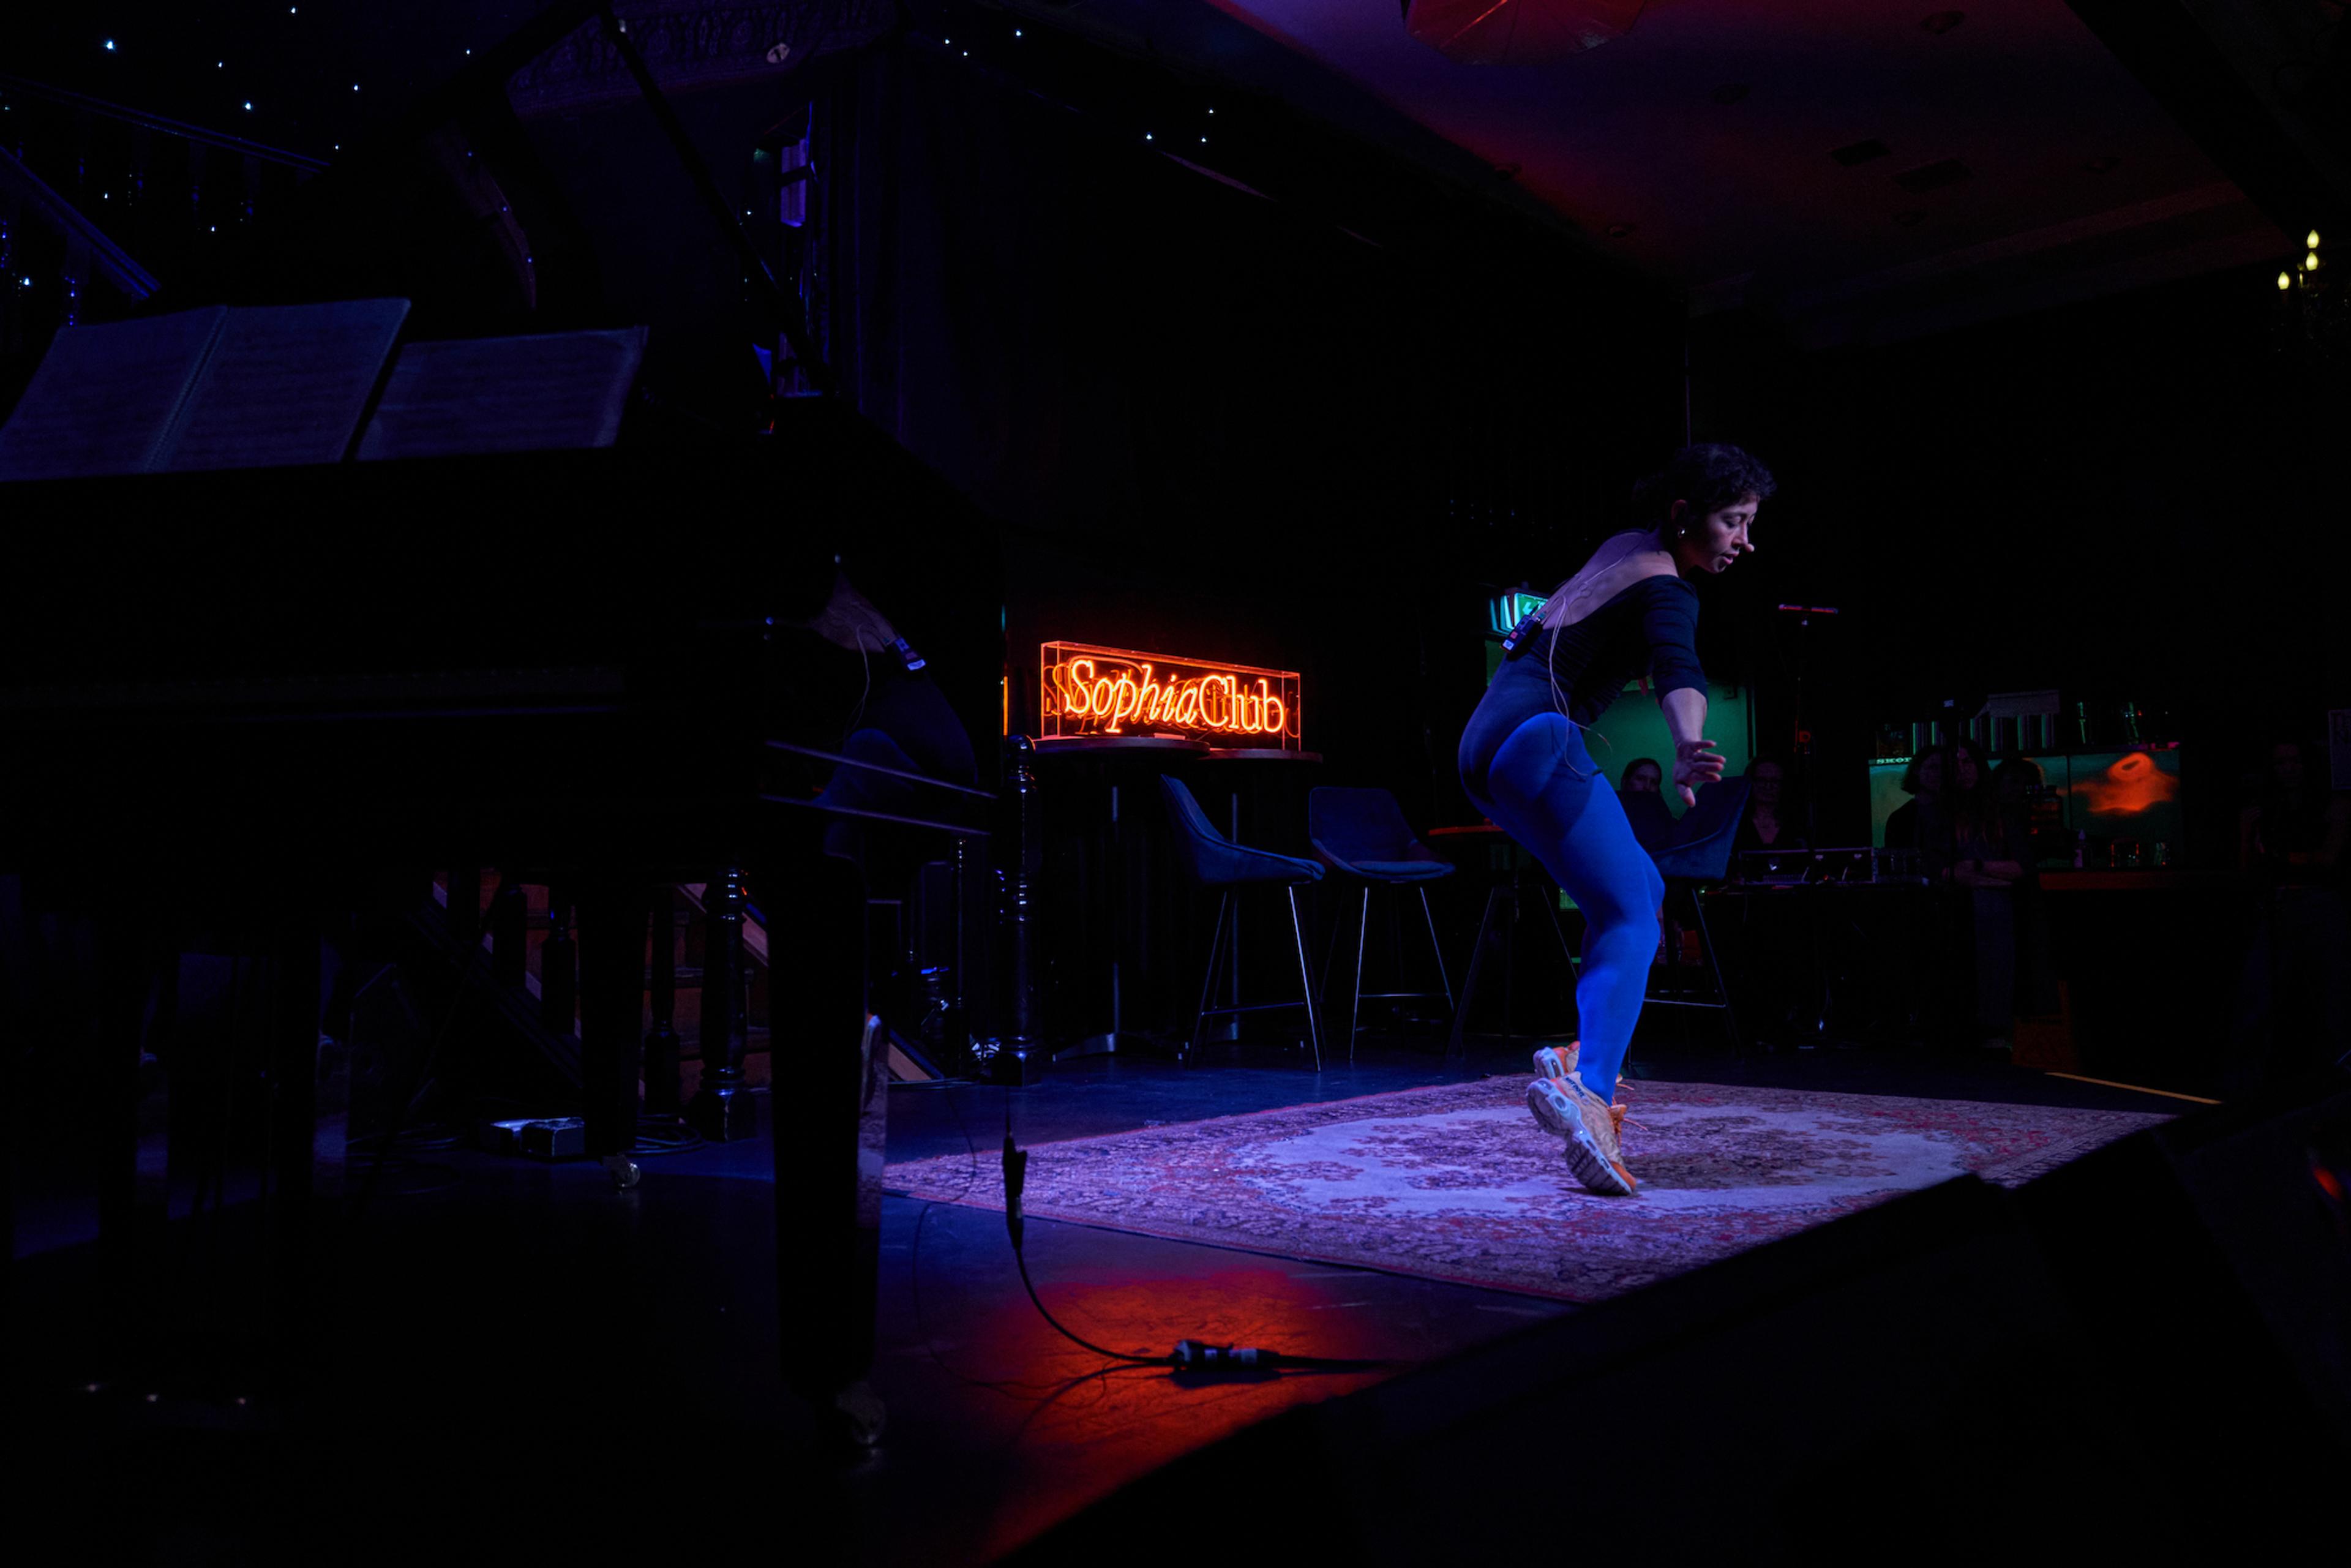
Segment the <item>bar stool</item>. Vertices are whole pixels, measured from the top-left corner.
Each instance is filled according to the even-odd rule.
[[[1577,961],[1559,919],[1556,887],[1527,852],[1511,841],[1502,830],[1489,823],[1479,826],[1432,831],[1432,837],[1440,833],[1488,840],[1501,846],[1499,866],[1505,873],[1490,881],[1448,1039],[1448,1055],[1457,1059],[1464,1053],[1468,1020],[1487,972],[1491,947],[1500,946],[1504,1028],[1507,1032],[1514,1014],[1513,1000],[1518,926],[1530,897],[1543,911],[1567,973],[1566,995],[1573,999]]]
[[[1724,779],[1700,790],[1698,803],[1677,822],[1659,795],[1633,795],[1625,800],[1636,839],[1651,856],[1666,883],[1666,906],[1671,908],[1678,896],[1691,909],[1700,946],[1714,984],[1714,1000],[1657,995],[1653,986],[1645,997],[1645,1005],[1683,1007],[1720,1012],[1735,1054],[1741,1045],[1736,1014],[1705,916],[1703,892],[1724,882],[1748,798],[1750,779]]]
[[[1217,919],[1199,1006],[1191,1034],[1179,1060],[1187,1062],[1199,1048],[1203,1022],[1209,1017],[1304,1006],[1316,1071],[1321,1071],[1320,1031],[1296,896],[1297,887],[1322,880],[1324,867],[1314,862],[1238,846],[1217,832],[1186,787],[1164,774],[1158,780],[1174,826],[1178,862],[1186,877],[1197,887],[1217,889],[1219,895]],[[1235,893],[1252,886],[1280,886],[1287,891],[1301,981],[1301,1003],[1279,1002],[1210,1008],[1208,1004],[1227,950],[1227,919]]]
[[[1455,867],[1416,839],[1394,796],[1386,789],[1322,787],[1310,792],[1308,809],[1310,845],[1327,866],[1364,883],[1359,911],[1357,950],[1347,1043],[1350,1062],[1358,1034],[1369,906],[1374,885],[1417,890],[1440,980],[1441,993],[1410,990],[1371,994],[1372,999],[1404,999],[1442,995],[1449,1016],[1456,1008],[1427,896],[1426,883],[1451,875]]]

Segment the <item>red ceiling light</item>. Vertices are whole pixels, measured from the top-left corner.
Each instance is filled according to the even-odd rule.
[[[1477,65],[1536,65],[1567,59],[1624,35],[1637,18],[1645,0],[1405,0],[1405,24],[1410,36],[1459,63]]]

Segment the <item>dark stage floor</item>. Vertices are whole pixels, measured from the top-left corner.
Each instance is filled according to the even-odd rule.
[[[648,1160],[641,1189],[618,1196],[601,1170],[434,1151],[392,1191],[340,1235],[340,1279],[320,1385],[296,1398],[254,1379],[256,1205],[172,1226],[153,1267],[131,1287],[106,1287],[87,1242],[21,1259],[11,1279],[13,1447],[38,1453],[29,1528],[140,1562],[356,1561],[595,1549],[601,1561],[642,1552],[761,1552],[841,1538],[863,1562],[963,1562],[995,1556],[1129,1479],[1288,1405],[1360,1387],[1374,1373],[1188,1388],[1156,1369],[1113,1369],[1054,1334],[1024,1298],[997,1212],[893,1197],[884,1206],[876,1387],[891,1412],[884,1447],[859,1469],[827,1468],[810,1458],[811,1430],[778,1371],[768,1145],[762,1141]],[[1524,1296],[1032,1219],[1027,1250],[1039,1291],[1070,1326],[1104,1343],[1161,1352],[1187,1335],[1350,1357],[1427,1359],[1572,1309]],[[890,1098],[891,1156],[904,1161],[977,1148],[974,1183],[992,1191],[1007,1105],[1024,1145],[1524,1069],[1523,1047],[1487,1041],[1458,1065],[1401,1045],[1374,1046],[1317,1077],[1269,1054],[1188,1070],[1132,1058],[1070,1062],[1036,1088],[901,1087]],[[1734,1061],[1719,1053],[1652,1056],[1635,1064],[1648,1077],[2116,1109],[2177,1111],[2181,1103],[2024,1071],[2000,1061],[1826,1050]],[[104,1309],[129,1301],[180,1331],[130,1355]]]

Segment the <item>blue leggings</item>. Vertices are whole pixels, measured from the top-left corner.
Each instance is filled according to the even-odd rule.
[[[1576,997],[1581,1040],[1581,1080],[1593,1092],[1613,1102],[1615,1082],[1641,1009],[1648,969],[1659,942],[1664,882],[1650,856],[1638,844],[1614,791],[1591,758],[1577,727],[1562,715],[1550,712],[1527,719],[1497,748],[1485,778],[1487,798],[1472,797],[1490,819],[1531,852],[1574,901],[1588,923]]]

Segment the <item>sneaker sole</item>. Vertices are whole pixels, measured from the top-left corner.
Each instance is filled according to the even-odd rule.
[[[1635,1190],[1595,1143],[1573,1107],[1562,1108],[1552,1098],[1546,1080],[1530,1085],[1526,1103],[1542,1128],[1562,1138],[1570,1168],[1587,1190],[1600,1196],[1631,1197]]]
[[[1547,1046],[1537,1049],[1532,1059],[1536,1071],[1548,1079],[1558,1080],[1566,1078],[1573,1070],[1573,1064],[1563,1048]]]

